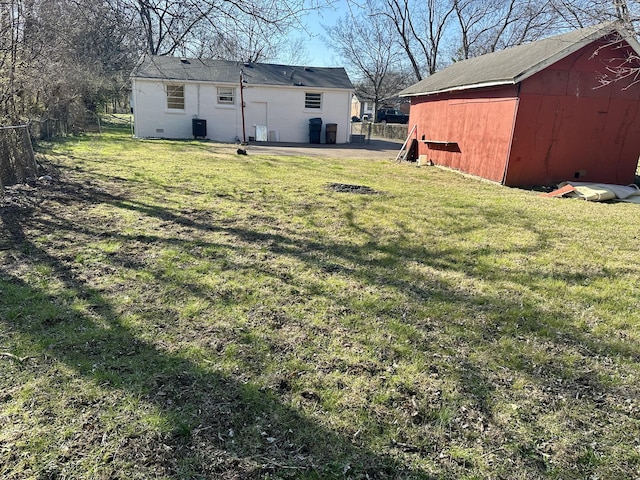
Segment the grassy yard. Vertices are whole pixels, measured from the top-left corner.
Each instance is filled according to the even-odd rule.
[[[134,140],[121,132],[67,139],[50,145],[41,155],[53,180],[15,190],[0,206],[0,479],[537,479],[631,479],[640,477],[640,314],[639,206],[541,198],[534,192],[506,188],[435,168],[397,164],[391,161],[235,155],[235,147],[208,143]],[[378,193],[338,192],[328,187],[334,182],[367,186]]]

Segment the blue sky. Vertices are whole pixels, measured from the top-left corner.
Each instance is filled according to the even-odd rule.
[[[342,66],[341,61],[322,40],[320,36],[326,36],[323,26],[331,26],[335,24],[337,20],[345,15],[348,11],[347,0],[339,0],[334,2],[334,6],[325,8],[319,13],[314,13],[302,19],[303,23],[307,25],[309,33],[303,31],[293,32],[290,36],[291,39],[303,38],[309,61],[305,63],[311,66]]]

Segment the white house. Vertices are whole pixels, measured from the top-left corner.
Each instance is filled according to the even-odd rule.
[[[350,111],[353,86],[344,68],[306,67],[211,60],[190,59],[161,56],[144,56],[131,74],[132,86],[131,102],[134,115],[134,129],[136,137],[191,138],[195,136],[226,142],[245,140],[309,143],[326,143],[348,143],[350,131]],[[322,118],[322,131],[312,133],[309,119]],[[326,124],[333,124],[330,129],[334,134],[326,135]]]
[[[374,113],[374,103],[369,100],[360,100],[355,94],[352,99],[351,115],[357,117],[361,119],[373,120],[375,116]]]

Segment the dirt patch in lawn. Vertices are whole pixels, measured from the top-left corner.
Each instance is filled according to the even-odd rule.
[[[367,186],[346,184],[338,183],[330,183],[327,187],[331,190],[342,193],[349,193],[370,195],[375,194],[381,193],[372,188]]]

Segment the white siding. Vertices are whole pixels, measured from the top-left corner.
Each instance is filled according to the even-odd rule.
[[[228,85],[236,88],[235,105],[217,105],[217,85],[185,82],[185,111],[168,110],[166,104],[165,83],[159,81],[132,79],[135,132],[136,137],[192,138],[192,119],[198,118],[207,120],[207,138],[218,141],[232,142],[243,137],[239,85]],[[309,143],[309,119],[319,117],[324,121],[320,142],[325,143],[325,124],[338,123],[336,143],[346,143],[349,137],[351,94],[349,90],[329,90],[301,87],[275,87],[249,86],[244,88],[246,139],[255,136],[255,125],[264,121],[266,103],[266,124],[269,132],[278,132],[279,142]],[[321,110],[305,109],[305,96],[307,92],[322,93],[322,106]]]

